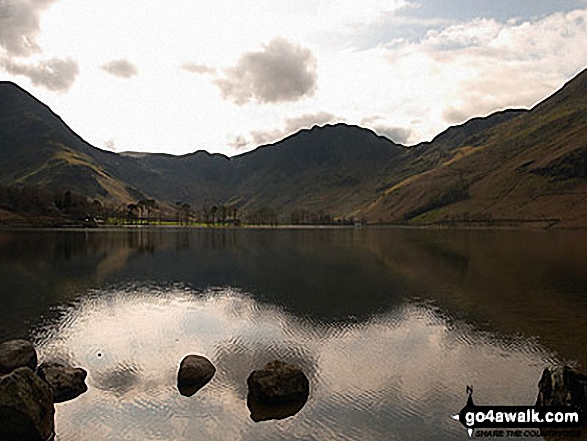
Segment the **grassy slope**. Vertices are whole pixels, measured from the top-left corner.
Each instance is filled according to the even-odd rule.
[[[558,218],[567,226],[584,225],[587,213],[587,139],[587,73],[583,72],[552,97],[535,107],[532,111],[498,125],[483,133],[483,142],[466,144],[459,149],[459,154],[427,172],[417,175],[383,195],[375,203],[363,208],[362,213],[370,219],[384,218],[389,221],[410,221],[414,223],[426,223],[455,218],[482,218],[490,215],[495,219],[525,219]]]
[[[553,96],[531,111],[504,111],[450,128],[430,142],[407,148],[359,127],[340,124],[303,130],[279,142],[233,158],[201,152],[180,156],[156,154],[122,155],[97,149],[84,142],[44,105],[13,84],[0,82],[0,183],[38,184],[50,188],[67,188],[86,195],[126,203],[146,196],[171,204],[179,200],[189,202],[195,207],[226,203],[238,205],[242,212],[268,207],[279,212],[284,222],[295,208],[328,213],[341,217],[364,217],[373,222],[403,221],[425,223],[467,216],[520,219],[561,218],[568,225],[584,224],[585,208],[587,149],[584,139],[587,126],[587,75],[585,71]]]
[[[0,127],[0,184],[11,184],[36,185],[49,189],[68,189],[87,196],[105,199],[117,199],[123,201],[135,199],[127,185],[114,177],[94,155],[94,148],[90,146],[69,129],[62,120],[36,99],[12,83],[0,82]]]

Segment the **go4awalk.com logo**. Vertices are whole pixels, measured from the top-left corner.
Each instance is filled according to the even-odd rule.
[[[581,436],[581,428],[587,421],[582,411],[574,406],[554,406],[550,407],[532,406],[478,406],[474,404],[472,396],[473,390],[471,386],[467,386],[468,399],[466,404],[460,412],[451,417],[460,422],[467,430],[470,438],[475,433],[475,437],[539,437],[547,435],[551,432],[557,435],[562,435],[561,430],[568,432],[563,435],[567,438],[576,438]],[[488,429],[482,431],[477,429]]]

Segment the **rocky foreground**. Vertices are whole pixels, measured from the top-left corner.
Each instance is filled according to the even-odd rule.
[[[37,353],[32,343],[24,340],[13,340],[0,344],[0,441],[49,441],[55,438],[54,404],[74,399],[88,390],[85,381],[88,374],[84,369],[49,360],[38,365]],[[309,381],[299,367],[279,361],[273,361],[260,370],[252,372],[248,380],[249,394],[248,405],[251,412],[251,418],[255,421],[287,418],[301,410],[309,395]],[[187,355],[181,362],[178,370],[177,385],[179,393],[189,398],[211,381],[216,371],[214,365],[205,357],[198,355]]]
[[[75,398],[87,390],[85,379],[88,373],[83,369],[52,362],[44,363],[37,367],[37,355],[34,346],[30,342],[23,340],[13,340],[0,344],[0,440],[7,441],[43,441],[52,440],[55,434],[54,425],[54,403],[61,402]]]
[[[37,353],[32,343],[24,340],[13,340],[0,344],[0,441],[52,441],[55,436],[54,414],[55,410],[54,404],[74,399],[89,389],[85,383],[87,373],[84,369],[52,361],[46,361],[38,365]],[[276,360],[251,373],[247,379],[248,392],[247,405],[251,413],[251,419],[256,422],[290,417],[301,410],[309,397],[310,381],[299,367]],[[536,406],[574,406],[587,415],[587,376],[566,366],[545,369],[539,382]],[[188,355],[180,362],[177,379],[177,386],[181,395],[188,397],[192,396],[212,380],[216,371],[215,366],[205,357],[198,355]]]

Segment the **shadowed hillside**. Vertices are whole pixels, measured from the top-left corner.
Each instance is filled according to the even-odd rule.
[[[405,180],[361,212],[370,219],[383,217],[389,221],[406,221],[414,223],[423,223],[443,221],[506,220],[529,220],[549,219],[568,225],[585,225],[587,210],[587,74],[585,70],[551,97],[536,106],[530,111],[474,135],[463,142],[451,158],[426,172]]]
[[[374,223],[392,222],[413,224],[530,221],[572,226],[585,224],[587,189],[587,73],[583,72],[552,96],[530,110],[506,110],[447,129],[432,140],[412,147],[401,146],[362,127],[338,124],[303,130],[280,141],[231,158],[202,151],[180,156],[143,153],[118,154],[101,150],[86,143],[46,106],[13,83],[0,81],[0,185],[39,186],[54,191],[71,191],[88,197],[123,205],[141,199],[152,198],[169,207],[179,201],[192,207],[221,206],[234,207],[241,213],[269,213],[271,218],[284,223],[325,216],[329,219],[355,218]]]

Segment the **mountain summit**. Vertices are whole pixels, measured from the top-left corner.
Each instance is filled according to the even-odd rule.
[[[123,205],[149,197],[171,207],[179,200],[192,206],[227,205],[249,213],[264,209],[272,210],[281,221],[288,222],[293,211],[327,213],[336,218],[356,217],[371,222],[395,222],[416,224],[442,222],[547,222],[570,226],[585,224],[587,188],[587,71],[583,71],[553,95],[530,110],[506,110],[449,128],[431,141],[410,147],[399,145],[364,128],[345,124],[325,125],[302,130],[280,141],[231,158],[201,151],[181,156],[161,154],[118,154],[101,150],[86,143],[44,104],[13,83],[0,82],[0,184],[34,186],[63,191],[70,190],[88,197]]]

